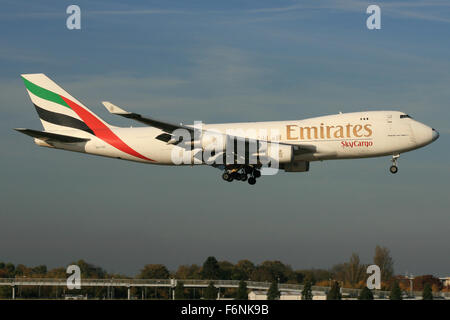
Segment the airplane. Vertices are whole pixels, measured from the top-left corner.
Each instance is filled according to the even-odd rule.
[[[394,174],[398,172],[398,159],[400,154],[426,146],[439,138],[438,131],[414,119],[406,113],[397,111],[369,111],[335,114],[300,120],[188,125],[172,123],[158,120],[125,110],[109,102],[102,102],[106,109],[112,114],[124,117],[146,125],[145,127],[119,127],[108,124],[44,74],[21,74],[25,87],[43,125],[45,131],[21,128],[14,129],[34,138],[34,142],[40,146],[151,164],[164,165],[209,165],[222,170],[222,178],[226,181],[246,181],[253,186],[264,168],[289,172],[305,172],[310,170],[310,162],[339,159],[349,159],[391,156],[390,172]]]

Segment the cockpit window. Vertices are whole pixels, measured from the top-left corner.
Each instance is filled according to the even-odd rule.
[[[400,115],[401,120],[403,118],[412,118],[412,117],[406,114],[402,114],[404,115]]]

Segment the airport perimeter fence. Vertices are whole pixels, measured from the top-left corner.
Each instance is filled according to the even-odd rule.
[[[208,280],[186,279],[116,279],[81,279],[81,287],[124,287],[128,288],[137,287],[161,287],[175,288],[178,281],[182,282],[185,288],[205,288],[212,282],[216,288],[238,288],[240,280]],[[12,287],[27,286],[54,286],[67,287],[67,279],[39,278],[21,278],[0,278],[0,286],[8,286]],[[300,294],[303,290],[304,286],[299,284],[292,284],[280,283],[278,286],[280,292],[288,294]],[[272,283],[265,282],[246,281],[248,290],[261,291],[267,291]],[[358,298],[362,289],[341,288],[341,293],[344,298]],[[311,289],[314,295],[326,295],[331,288],[327,286],[312,286]],[[422,297],[422,292],[418,291],[403,291],[403,297],[408,299],[417,299]],[[375,299],[388,299],[390,291],[372,290]],[[433,292],[434,298],[450,300],[450,292]]]

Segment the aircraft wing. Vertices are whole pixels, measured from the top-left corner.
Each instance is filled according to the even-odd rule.
[[[72,143],[85,142],[91,140],[87,138],[82,138],[64,135],[47,132],[45,132],[29,129],[21,128],[17,128],[13,130],[15,130],[22,133],[32,137],[37,138],[44,141],[54,141],[66,143]]]
[[[102,103],[109,112],[116,115],[135,120],[144,124],[161,129],[164,133],[157,136],[156,139],[166,142],[169,144],[179,144],[173,137],[172,134],[176,129],[184,129],[190,132],[193,138],[197,130],[202,131],[196,133],[200,135],[208,130],[203,130],[193,127],[180,124],[179,125],[154,119],[153,118],[145,117],[139,114],[126,111],[110,102],[104,101]],[[299,154],[304,153],[315,152],[316,147],[314,145],[300,144],[292,144],[275,141],[269,141],[257,139],[252,139],[240,137],[234,137],[232,139],[243,140],[247,143],[276,143],[280,145],[292,146],[295,152]]]
[[[189,131],[193,135],[196,129],[192,127],[181,125],[183,124],[175,124],[158,120],[152,118],[146,117],[136,113],[126,111],[119,107],[107,101],[103,101],[102,103],[109,112],[116,115],[135,120],[144,124],[161,129],[163,131],[169,134],[178,129],[184,129]]]

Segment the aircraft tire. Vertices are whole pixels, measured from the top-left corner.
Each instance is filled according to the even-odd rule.
[[[392,165],[389,170],[390,170],[391,173],[394,174],[398,172],[398,167],[394,165]]]
[[[254,177],[250,177],[248,180],[248,182],[250,185],[254,185],[256,183],[256,179]]]

